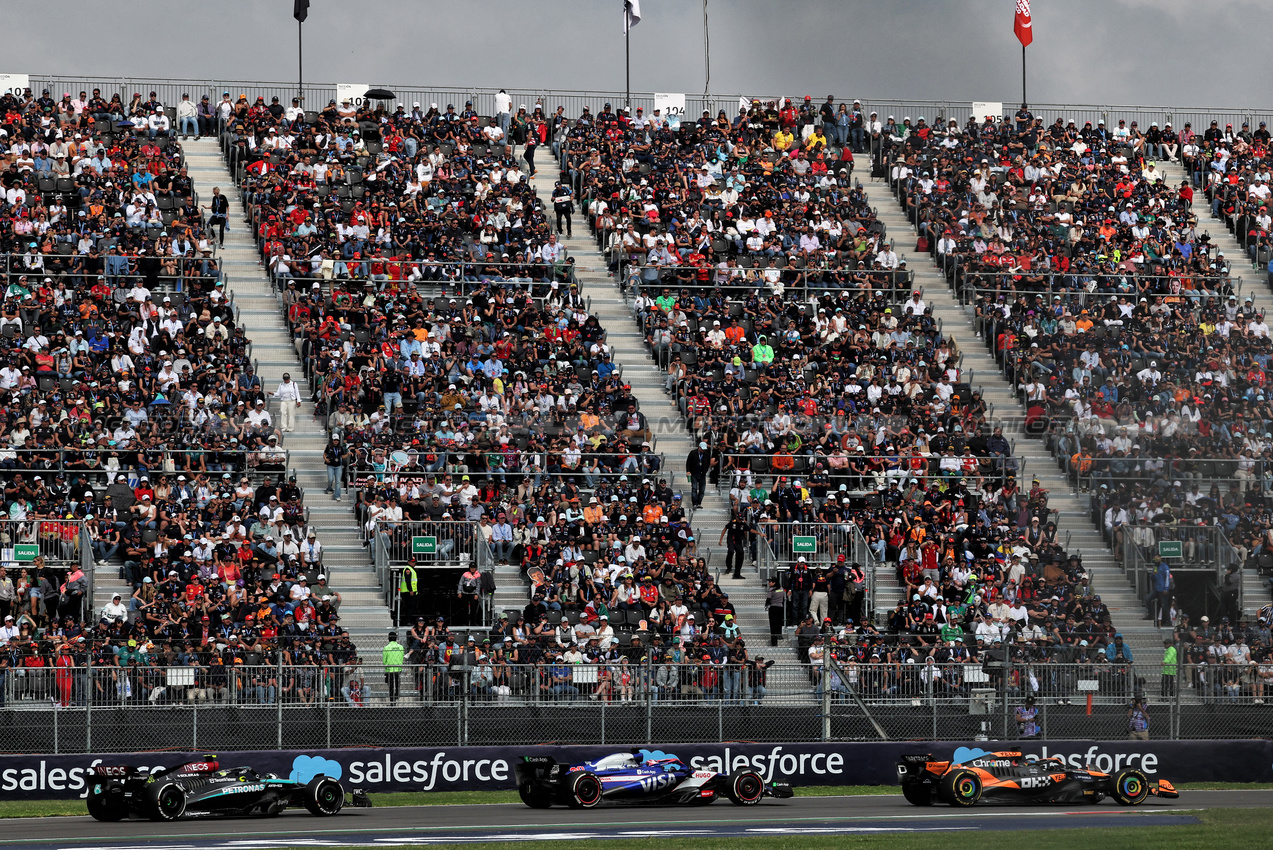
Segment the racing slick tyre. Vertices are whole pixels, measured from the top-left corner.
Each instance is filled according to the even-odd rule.
[[[933,802],[933,786],[929,784],[909,783],[903,783],[901,787],[904,798],[910,803],[916,806],[931,806]]]
[[[944,775],[941,780],[938,791],[939,797],[949,805],[963,807],[971,807],[979,801],[983,788],[981,779],[973,771],[965,769],[955,769]]]
[[[1119,805],[1128,806],[1139,805],[1148,797],[1150,788],[1147,778],[1139,769],[1125,768],[1115,774],[1112,781],[1112,791],[1111,795]]]
[[[174,821],[179,819],[184,815],[186,806],[186,793],[177,783],[169,782],[156,784],[148,793],[148,800],[150,805],[149,818],[154,821]]]
[[[340,783],[326,776],[316,776],[306,785],[304,800],[305,807],[313,816],[329,816],[337,814],[344,805],[344,792]]]
[[[592,808],[598,805],[602,799],[603,790],[601,781],[596,775],[590,772],[585,771],[574,774],[569,783],[567,794],[567,802],[570,808]]]
[[[740,769],[735,771],[730,775],[726,793],[732,803],[741,806],[751,806],[760,802],[764,794],[764,784],[763,779],[755,770],[745,769]]]
[[[551,793],[542,787],[529,783],[523,783],[518,786],[519,795],[523,803],[531,808],[540,809],[546,809],[552,807],[552,800]]]
[[[100,783],[96,783],[90,789],[86,800],[88,812],[94,819],[104,822],[114,822],[124,819],[128,814],[126,806],[113,802],[108,792],[108,788]]]

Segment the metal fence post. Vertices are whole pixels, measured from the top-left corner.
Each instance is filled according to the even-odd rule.
[[[55,705],[53,712],[53,753],[56,755],[60,754],[60,745],[59,724],[60,706]]]
[[[831,705],[831,691],[829,679],[830,669],[830,651],[823,651],[820,686],[822,698],[821,703],[822,722],[821,727],[821,740],[825,742],[831,740],[831,719],[830,715]]]
[[[598,697],[600,705],[600,743],[603,747],[606,743],[606,704],[607,700],[604,698],[605,694]]]
[[[1181,691],[1183,686],[1182,679],[1183,668],[1180,643],[1175,643],[1176,653],[1176,674],[1174,678],[1170,731],[1171,740],[1180,740],[1180,723],[1181,719],[1180,700]]]
[[[195,699],[192,705],[192,742],[191,746],[193,751],[198,751],[198,706],[199,700]]]
[[[325,725],[326,729],[325,736],[325,748],[331,749],[331,713],[332,699],[329,697],[325,702]]]
[[[654,687],[653,672],[653,660],[651,655],[647,652],[646,661],[646,685],[645,689],[646,717],[646,741],[647,747],[652,746],[652,711]]]
[[[276,703],[276,747],[279,751],[283,749],[283,719],[281,685],[282,675],[283,654],[281,644],[277,651],[277,662],[275,672],[275,676],[279,685],[276,689],[275,695]]]
[[[85,686],[85,753],[92,753],[92,702],[93,698],[92,667],[92,657],[91,649],[86,658],[86,664],[84,680]]]
[[[718,735],[716,736],[717,742],[723,742],[724,738],[723,727],[723,717],[724,699],[722,698],[717,704]]]
[[[457,725],[456,729],[457,735],[457,746],[462,746],[464,734],[463,731],[463,715],[464,703],[462,699],[456,702],[457,717],[456,719]]]
[[[1005,664],[1005,673],[1003,683],[1002,718],[1002,723],[1000,735],[1000,740],[1005,740],[1008,736],[1010,710],[1009,699],[1014,671],[1014,664],[1012,659],[1008,657]],[[1004,651],[1010,653],[1010,649]]]

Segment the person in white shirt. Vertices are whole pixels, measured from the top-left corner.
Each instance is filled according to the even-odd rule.
[[[171,121],[162,110],[155,109],[147,120],[148,136],[153,139],[160,136],[167,137],[171,129]]]
[[[283,433],[292,432],[295,428],[295,414],[301,400],[300,389],[298,385],[290,379],[290,373],[283,373],[282,381],[272,396],[280,400],[280,423]]]
[[[112,622],[118,619],[128,620],[128,609],[122,602],[121,594],[116,593],[112,597],[112,601],[103,606],[101,617],[108,622]],[[4,636],[4,631],[0,629],[0,641],[7,642],[8,638]],[[6,617],[5,627],[7,627],[11,624],[12,618]]]

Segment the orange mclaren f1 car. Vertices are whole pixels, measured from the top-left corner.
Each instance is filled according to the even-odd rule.
[[[935,760],[931,754],[903,755],[896,766],[905,799],[916,806],[929,806],[936,801],[959,807],[970,807],[982,801],[1031,803],[1098,803],[1108,797],[1125,806],[1139,805],[1151,795],[1175,799],[1180,795],[1167,780],[1149,780],[1142,771],[1134,768],[1123,768],[1112,774],[1088,769],[1076,769],[1057,759],[1027,760],[1020,751],[984,753],[965,763]]]

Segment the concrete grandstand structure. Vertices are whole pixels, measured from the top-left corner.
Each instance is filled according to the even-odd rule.
[[[1266,568],[1273,567],[1267,510],[1273,446],[1264,439],[1269,235],[1262,115],[1235,111],[1037,105],[1031,115],[971,116],[962,104],[689,97],[678,129],[645,118],[655,111],[647,94],[393,88],[397,102],[337,103],[335,86],[307,85],[306,103],[289,106],[294,86],[214,81],[115,81],[112,85],[33,76],[32,89],[122,92],[138,119],[209,97],[202,139],[179,141],[171,130],[160,152],[178,166],[195,212],[182,212],[179,192],[122,243],[144,258],[171,225],[189,227],[189,252],[165,250],[180,281],[171,292],[195,308],[206,278],[209,315],[233,311],[231,370],[198,384],[221,403],[267,401],[236,433],[252,442],[241,468],[232,459],[164,467],[169,477],[189,470],[201,514],[102,556],[93,572],[88,623],[34,651],[55,658],[65,639],[79,664],[342,668],[320,696],[352,704],[349,667],[379,656],[392,627],[414,669],[528,668],[506,694],[493,683],[483,695],[516,697],[553,691],[556,661],[590,670],[569,693],[608,701],[675,654],[678,699],[743,699],[770,641],[793,668],[789,691],[818,702],[861,665],[1145,665],[1166,642],[1191,666],[1190,698],[1262,703],[1269,639]],[[90,481],[91,499],[143,502],[150,457],[120,465],[136,486]],[[116,624],[116,592],[145,614],[153,583],[178,606]],[[217,188],[229,200],[228,230],[216,246],[211,222],[197,210]],[[397,699],[397,684],[370,676],[357,701]],[[714,464],[705,490],[686,467],[700,442]],[[41,195],[77,193],[86,207],[105,171]],[[1163,451],[1167,466],[1127,461],[1134,440]],[[77,242],[59,237],[40,251],[49,268]],[[138,124],[114,128],[140,151],[150,137]],[[248,699],[283,699],[254,673]],[[252,565],[239,590],[221,562]],[[1059,701],[1074,696],[1072,683],[1034,690]],[[192,395],[190,425],[216,421]],[[262,516],[260,538],[229,516]],[[21,250],[12,250],[10,287],[23,272]],[[1194,140],[1166,129],[1214,126]],[[321,541],[322,556],[305,557],[306,540]],[[436,686],[435,702],[453,699],[454,687]]]

